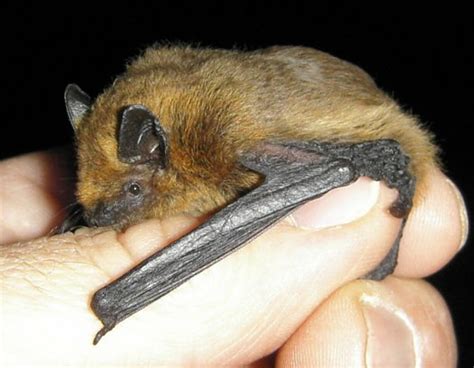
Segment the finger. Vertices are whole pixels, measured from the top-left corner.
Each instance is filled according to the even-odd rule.
[[[64,207],[73,200],[72,192],[74,177],[71,167],[70,153],[65,149],[55,149],[55,150],[32,153],[1,161],[0,166],[0,209],[1,213],[0,232],[0,244],[10,243],[16,241],[31,239],[45,234],[60,222],[64,214]]]
[[[422,194],[411,211],[406,224],[401,242],[399,260],[394,274],[407,277],[425,277],[439,270],[453,258],[462,247],[467,239],[468,221],[466,207],[459,191],[453,183],[437,168],[433,167],[426,180],[426,184],[422,191]],[[373,196],[369,194],[365,197],[361,195],[357,197],[350,191],[341,188],[329,193],[319,200],[310,203],[300,208],[294,216],[297,220],[299,226],[317,229],[323,226],[329,226],[333,223],[340,223],[349,212],[340,209],[340,204],[349,200],[354,207],[352,211],[364,212],[364,200],[373,201]],[[372,187],[378,184],[371,183]],[[359,190],[364,190],[362,186]]]
[[[400,222],[385,211],[397,194],[379,185],[378,200],[364,216],[347,224],[314,230],[303,230],[287,223],[276,226],[250,244],[195,277],[177,289],[120,324],[95,347],[90,342],[100,326],[88,307],[92,293],[135,263],[135,259],[146,255],[151,250],[144,247],[134,253],[135,245],[149,244],[155,250],[176,234],[176,225],[164,220],[159,227],[156,221],[150,221],[131,228],[121,236],[102,228],[93,232],[87,230],[33,243],[1,248],[3,259],[13,258],[16,262],[5,262],[3,275],[4,327],[10,334],[4,359],[33,359],[46,365],[59,361],[78,361],[82,364],[136,365],[145,364],[183,365],[226,364],[247,364],[267,355],[281,346],[324,299],[346,281],[363,275],[379,262],[397,234]],[[350,211],[353,207],[349,201],[342,204],[342,211]],[[19,354],[25,344],[29,346],[30,355]],[[374,228],[383,230],[374,233]]]
[[[439,270],[455,256],[466,242],[468,230],[468,218],[465,204],[459,191],[453,183],[437,168],[433,168],[426,181],[426,188],[419,204],[413,208],[408,219],[402,238],[398,265],[394,274],[406,277],[425,277]]]
[[[325,301],[298,330],[281,349],[277,355],[277,367],[326,367],[330,366],[353,367],[357,366],[384,367],[419,367],[424,366],[455,367],[457,358],[456,343],[452,321],[447,306],[437,291],[426,282],[419,280],[400,279],[390,277],[381,282],[365,281],[355,281],[342,288]]]

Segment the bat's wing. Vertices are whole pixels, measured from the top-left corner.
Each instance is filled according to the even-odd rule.
[[[94,344],[119,322],[151,303],[245,244],[300,205],[324,194],[332,189],[349,184],[361,176],[369,176],[377,180],[383,180],[390,186],[399,189],[399,198],[392,208],[392,213],[397,216],[405,216],[409,211],[415,183],[407,171],[408,159],[401,151],[398,143],[388,140],[382,140],[349,145],[324,144],[313,142],[304,143],[262,144],[256,151],[242,155],[241,164],[266,176],[263,184],[220,211],[192,232],[151,256],[118,279],[95,293],[92,302],[92,308],[104,325],[94,339]],[[377,279],[382,278],[392,272],[396,262],[398,243],[378,269],[368,276]]]

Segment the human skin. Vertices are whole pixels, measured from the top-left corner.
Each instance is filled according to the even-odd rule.
[[[88,305],[93,293],[138,262],[194,227],[202,220],[183,216],[164,220],[150,220],[119,233],[108,228],[90,229],[84,228],[58,236],[45,236],[62,218],[61,211],[71,199],[71,174],[60,150],[28,154],[0,162],[0,244],[1,297],[0,302],[0,366],[164,366],[279,366],[283,367],[322,366],[455,366],[457,357],[455,336],[448,308],[439,293],[421,278],[439,270],[454,257],[465,242],[468,226],[464,204],[455,186],[436,168],[431,169],[426,193],[419,205],[412,210],[402,240],[399,262],[394,274],[380,282],[359,279],[377,265],[390,248],[398,232],[400,221],[386,211],[398,193],[365,178],[307,204],[249,244],[120,324],[94,347],[91,340],[101,326]]]

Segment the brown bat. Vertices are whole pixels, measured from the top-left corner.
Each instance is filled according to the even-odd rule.
[[[77,85],[68,85],[65,94],[67,111],[76,134],[79,169],[77,195],[86,223],[91,226],[112,226],[122,228],[149,218],[163,218],[177,214],[199,215],[209,213],[214,214],[206,223],[144,261],[94,295],[91,307],[104,325],[95,338],[94,343],[117,324],[246,243],[300,205],[337,187],[349,184],[361,176],[369,176],[399,190],[399,196],[390,209],[392,215],[406,219],[412,204],[422,197],[427,168],[437,163],[437,151],[430,134],[411,116],[401,110],[397,103],[378,88],[370,77],[358,67],[322,52],[302,47],[274,47],[248,52],[168,46],[150,48],[128,66],[126,72],[93,102]],[[378,267],[365,277],[379,280],[392,272],[396,263],[401,232],[390,252]],[[81,214],[64,222],[60,231],[69,230]]]

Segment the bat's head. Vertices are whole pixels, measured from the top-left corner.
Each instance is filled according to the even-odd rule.
[[[162,101],[160,107],[156,106],[157,94],[132,90],[143,88],[138,82],[126,86],[126,81],[119,81],[93,102],[77,85],[70,85],[66,88],[65,97],[67,111],[75,132],[78,157],[78,172],[77,197],[84,210],[85,220],[89,225],[122,227],[149,218],[162,218],[169,215],[184,213],[198,215],[211,212],[224,205],[257,182],[257,176],[240,167],[233,158],[236,148],[224,144],[224,131],[212,132],[208,129],[218,129],[219,125],[215,123],[204,125],[201,118],[196,118],[195,108],[188,107],[187,114]],[[207,109],[207,119],[214,114]],[[188,129],[191,124],[194,129]]]

